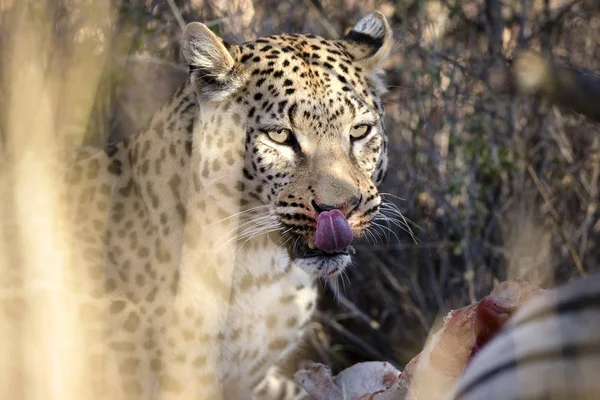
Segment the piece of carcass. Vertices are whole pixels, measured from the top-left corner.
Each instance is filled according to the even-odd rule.
[[[542,294],[544,290],[518,278],[498,284],[489,295],[475,303],[457,310],[450,311],[444,319],[444,326],[428,340],[422,352],[414,358],[406,365],[398,384],[410,399],[443,399],[449,392],[469,361],[498,331],[508,320],[515,310],[531,299]]]
[[[445,317],[443,326],[429,338],[422,352],[411,360],[402,374],[387,362],[369,362],[356,364],[333,377],[329,368],[321,364],[313,363],[296,373],[295,380],[316,400],[418,400],[443,399],[447,396],[470,359],[480,350],[509,319],[511,314],[519,307],[534,297],[541,294],[545,291],[522,280],[516,279],[499,283],[490,294],[474,304],[452,311]]]

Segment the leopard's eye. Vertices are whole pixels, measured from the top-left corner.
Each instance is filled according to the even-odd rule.
[[[361,125],[356,125],[351,128],[350,131],[350,135],[352,140],[360,139],[368,135],[372,128],[372,126],[371,125],[363,124],[359,124]]]
[[[287,129],[282,129],[278,130],[272,130],[268,132],[268,135],[270,139],[277,143],[282,144],[283,144],[289,140],[292,134],[291,130]]]

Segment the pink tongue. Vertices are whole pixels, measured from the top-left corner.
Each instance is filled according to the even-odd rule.
[[[316,248],[330,253],[335,252],[340,252],[345,250],[351,242],[353,238],[353,234],[345,217],[339,210],[335,209],[334,210],[321,212],[318,217],[314,244]]]

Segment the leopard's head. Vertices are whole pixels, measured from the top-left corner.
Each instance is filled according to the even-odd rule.
[[[316,276],[330,276],[342,272],[350,263],[353,240],[365,234],[378,210],[381,202],[377,187],[384,177],[387,161],[387,140],[383,123],[382,96],[385,90],[381,79],[383,64],[391,48],[391,31],[383,14],[374,12],[361,19],[343,39],[329,40],[313,35],[280,35],[265,37],[239,45],[227,45],[202,24],[192,23],[186,28],[183,47],[184,56],[191,67],[191,78],[201,103],[235,104],[242,111],[245,134],[245,151],[243,166],[243,207],[267,210],[269,217],[259,221],[276,222],[277,242],[284,246],[297,266]]]

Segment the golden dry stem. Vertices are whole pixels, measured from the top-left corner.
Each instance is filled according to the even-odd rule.
[[[42,12],[34,13],[44,5],[18,2],[12,5],[10,25],[3,27],[8,38],[0,59],[3,72],[1,113],[4,117],[1,128],[5,146],[1,148],[0,179],[0,329],[0,399],[95,399],[91,390],[94,371],[84,349],[92,346],[102,338],[82,331],[85,325],[78,307],[89,294],[89,283],[84,273],[86,265],[73,265],[69,238],[71,233],[66,222],[67,211],[62,195],[64,191],[64,175],[67,159],[61,155],[66,144],[82,141],[83,129],[76,132],[68,127],[85,126],[109,49],[111,9],[107,1],[77,8],[86,28],[79,32],[82,36],[93,35],[94,42],[105,46],[74,46],[66,50],[56,48],[53,33],[53,21]],[[107,387],[101,398],[117,398]]]

